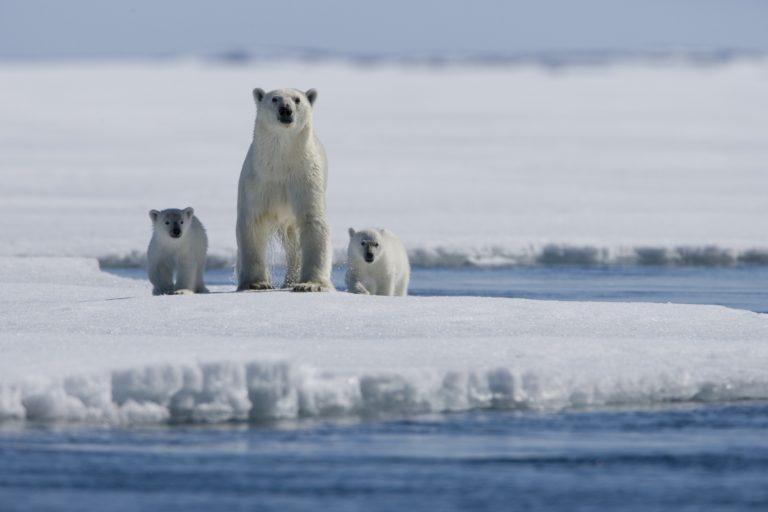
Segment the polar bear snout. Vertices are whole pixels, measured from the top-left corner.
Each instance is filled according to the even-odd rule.
[[[281,123],[288,124],[292,123],[294,119],[294,113],[290,106],[286,105],[283,105],[278,108],[278,119]]]
[[[178,223],[174,223],[170,230],[170,236],[173,238],[177,238],[181,237],[182,233],[182,230]]]
[[[363,239],[360,244],[363,258],[365,262],[369,263],[373,263],[375,259],[376,254],[379,249],[379,243],[373,239]]]

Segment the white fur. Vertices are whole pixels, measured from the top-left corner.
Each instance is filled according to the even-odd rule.
[[[349,227],[350,240],[348,248],[348,267],[346,275],[346,284],[349,292],[375,295],[406,296],[410,277],[410,267],[408,257],[403,244],[395,234],[388,230],[373,228],[357,231]],[[372,262],[365,261],[366,252],[374,258]]]
[[[203,280],[208,242],[205,230],[201,222],[195,216],[192,207],[184,210],[168,209],[162,211],[150,210],[150,218],[153,223],[153,234],[148,247],[148,278],[153,285],[153,295],[174,294],[208,293]],[[170,231],[177,225],[181,232],[179,238],[173,238]],[[174,284],[174,272],[177,278]]]
[[[294,89],[283,89],[266,93],[258,88],[254,90],[257,110],[253,139],[243,165],[239,181],[237,226],[236,231],[238,247],[237,268],[238,291],[273,288],[267,262],[267,247],[271,236],[276,233],[282,242],[287,257],[287,271],[283,287],[292,287],[296,291],[334,291],[330,279],[332,259],[330,229],[326,217],[325,193],[327,182],[327,163],[324,148],[313,132],[312,115],[316,92],[312,89],[305,93]],[[284,124],[278,118],[280,107],[289,105],[294,113],[294,120],[289,124]]]

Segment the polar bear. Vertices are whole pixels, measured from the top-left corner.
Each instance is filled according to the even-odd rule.
[[[395,234],[388,230],[373,228],[357,231],[349,227],[350,242],[348,248],[348,268],[346,274],[346,284],[349,292],[376,295],[387,295],[406,296],[410,277],[410,267],[407,254],[402,243]]]
[[[153,234],[149,244],[147,254],[149,279],[153,286],[153,295],[172,294],[207,293],[203,278],[208,242],[206,233],[202,224],[194,214],[193,208],[189,207],[182,210],[178,209],[152,210],[148,213],[153,224]],[[174,284],[174,272],[177,276]]]
[[[271,289],[272,285],[267,259],[267,248],[271,235],[277,234],[285,250],[288,269],[282,286],[297,291],[334,291],[330,278],[332,259],[330,228],[326,218],[325,194],[327,182],[327,163],[325,150],[313,131],[312,116],[317,93],[313,88],[305,92],[294,89],[282,89],[268,92],[256,87],[253,92],[257,110],[253,139],[243,165],[239,181],[236,234],[238,247],[236,272],[239,291]]]

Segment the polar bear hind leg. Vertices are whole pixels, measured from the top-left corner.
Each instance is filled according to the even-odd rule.
[[[300,278],[301,258],[301,251],[298,232],[295,226],[291,225],[283,226],[279,231],[278,235],[282,243],[286,258],[286,272],[282,288],[292,288],[298,283]]]

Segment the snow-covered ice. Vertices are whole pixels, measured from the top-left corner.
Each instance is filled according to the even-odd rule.
[[[221,421],[469,410],[487,407],[549,409],[611,405],[645,405],[673,401],[768,399],[768,315],[711,306],[555,302],[467,297],[370,297],[344,293],[304,295],[287,292],[230,293],[231,287],[219,287],[208,295],[152,297],[149,283],[102,274],[95,260],[72,258],[1,258],[0,269],[0,419],[93,421],[115,423],[179,421]]]
[[[101,272],[99,264],[141,264],[150,235],[149,209],[193,206],[208,229],[212,262],[230,266],[234,253],[236,183],[254,123],[251,87],[317,87],[320,95],[314,122],[330,156],[329,214],[335,248],[343,254],[348,226],[387,225],[400,235],[416,265],[498,264],[565,261],[730,263],[738,259],[768,262],[766,182],[768,155],[768,61],[751,59],[713,67],[628,65],[557,70],[528,67],[357,67],[336,63],[268,63],[238,67],[198,62],[0,63],[0,419],[134,422],[251,420],[462,410],[491,407],[549,409],[603,405],[768,398],[768,316],[708,305],[569,303],[486,298],[366,297],[348,294],[226,293],[235,287],[214,287],[212,294],[183,297],[151,297],[149,284]]]

